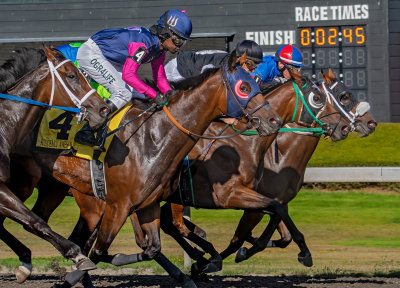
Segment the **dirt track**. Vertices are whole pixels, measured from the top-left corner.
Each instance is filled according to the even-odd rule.
[[[257,287],[280,288],[289,288],[293,287],[302,288],[380,288],[396,288],[400,287],[400,278],[366,278],[344,277],[326,277],[322,278],[318,277],[302,276],[212,276],[209,283],[197,283],[198,287]],[[127,287],[181,287],[168,276],[152,275],[140,275],[128,276],[124,275],[118,276],[100,276],[96,275],[92,276],[93,284],[97,287],[116,287],[120,288]],[[27,282],[22,285],[15,282],[14,275],[8,274],[6,275],[0,275],[0,287],[9,288],[36,288],[51,287],[54,283],[59,282],[60,278],[56,276],[32,276]],[[80,283],[74,287],[83,287]]]

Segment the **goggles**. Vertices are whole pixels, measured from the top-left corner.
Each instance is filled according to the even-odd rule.
[[[292,69],[297,71],[300,72],[301,68],[300,66],[295,66],[293,65],[281,62],[282,63],[283,63],[284,67],[280,69],[278,67],[278,70],[282,72],[283,70],[288,69],[288,70]]]
[[[171,33],[172,35],[171,34],[171,39],[175,46],[179,48],[183,46],[186,42],[186,40],[173,33]]]

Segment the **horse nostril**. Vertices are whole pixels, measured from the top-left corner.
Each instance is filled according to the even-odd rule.
[[[375,129],[376,125],[376,122],[372,121],[369,121],[368,123],[368,127],[371,129]]]
[[[105,106],[101,108],[100,111],[100,115],[103,117],[105,117],[109,114],[110,110],[108,107]]]
[[[343,135],[345,135],[349,133],[350,130],[349,127],[350,126],[344,125],[342,128]]]

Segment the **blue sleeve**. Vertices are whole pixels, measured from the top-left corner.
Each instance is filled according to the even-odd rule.
[[[56,47],[56,49],[63,53],[66,58],[70,60],[75,64],[77,64],[76,56],[78,50],[81,45],[81,43],[70,43],[72,44],[67,44],[62,46]]]
[[[270,55],[268,55],[263,57],[263,59],[264,63],[262,63],[256,68],[255,72],[251,73],[252,76],[259,75],[261,78],[262,82],[272,82],[276,76],[279,76],[280,74],[279,70],[277,68],[277,61],[275,57]]]

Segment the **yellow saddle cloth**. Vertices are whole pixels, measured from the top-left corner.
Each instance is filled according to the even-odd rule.
[[[93,160],[94,150],[92,147],[74,142],[75,133],[80,130],[85,123],[85,121],[79,124],[77,122],[77,118],[73,116],[70,112],[66,112],[56,108],[52,108],[45,112],[45,114],[40,124],[36,137],[36,147],[38,150],[52,153],[68,153],[70,150],[75,156],[89,160]],[[107,133],[117,128],[125,114],[132,105],[127,105],[112,117],[108,124]],[[106,138],[105,145],[106,151],[101,153],[97,160],[103,162],[108,149],[115,134],[112,134]]]

